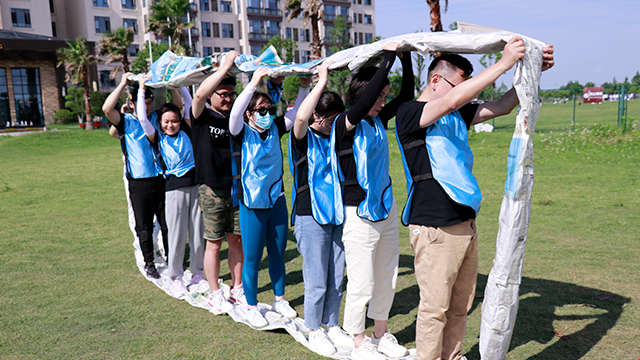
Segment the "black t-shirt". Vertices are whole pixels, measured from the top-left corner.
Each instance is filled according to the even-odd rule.
[[[310,189],[308,188],[296,195],[296,210],[295,214],[299,216],[311,216],[313,215],[311,206]],[[308,145],[308,133],[299,141],[292,137],[292,147],[295,154],[295,158],[299,159],[307,155]],[[308,162],[306,161],[301,163],[297,170],[298,172],[298,180],[297,178],[298,188],[300,188],[308,184]],[[319,136],[325,138],[330,137],[316,131],[309,127],[308,131],[312,131]]]
[[[414,192],[409,219],[409,224],[434,227],[451,226],[475,218],[475,211],[471,207],[459,204],[450,199],[444,190],[436,180],[432,178],[425,180],[414,182]],[[412,101],[402,105],[398,111],[396,121],[396,127],[399,139],[403,147],[407,144],[420,140],[425,140],[427,128],[420,128],[420,118],[426,102]],[[431,173],[431,167],[427,149],[425,145],[412,148],[405,151],[407,165],[413,174],[420,174]],[[468,129],[478,108],[476,104],[468,104],[462,107],[459,111]]]
[[[232,182],[231,159],[231,148],[229,130],[229,117],[218,112],[205,107],[200,117],[195,118],[191,112],[192,135],[191,137],[193,146],[196,169],[196,173],[195,177],[197,184],[205,184],[210,187],[214,188],[219,187],[231,187]]]

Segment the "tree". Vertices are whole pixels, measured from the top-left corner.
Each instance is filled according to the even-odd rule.
[[[81,88],[71,87],[67,89],[67,94],[65,97],[65,107],[81,121],[83,115],[86,115],[86,111],[84,101],[84,93]],[[91,115],[94,117],[103,115],[101,108],[104,101],[104,94],[101,92],[92,92],[90,94],[90,99]]]
[[[430,8],[430,15],[431,19],[430,28],[432,32],[443,31],[441,16],[440,0],[426,0]],[[446,12],[448,8],[448,0],[445,0],[445,7],[444,12]]]
[[[424,74],[428,67],[427,63],[427,59],[416,51],[413,55],[413,62],[415,65],[414,85],[415,85],[416,92],[421,92],[427,84],[423,80],[422,75]]]
[[[108,57],[105,63],[109,64],[113,62],[120,62],[122,66],[122,69],[125,73],[130,71],[130,63],[128,57],[129,49],[134,37],[134,29],[131,27],[126,28],[120,27],[114,32],[107,32],[99,41],[99,55]],[[120,70],[119,66],[112,70],[110,76],[111,80],[115,78]]]
[[[290,76],[286,77],[283,83],[283,98],[287,104],[291,103],[296,99],[299,89],[300,85],[300,81],[298,76]]]
[[[263,47],[262,51],[265,51],[269,46],[273,45],[282,59],[287,63],[293,62],[295,53],[298,48],[297,43],[290,39],[283,39],[279,34],[271,38],[267,44]]]
[[[149,71],[149,56],[148,58],[149,50],[149,44],[150,43],[146,42],[136,58],[132,61],[132,72],[137,74],[141,73],[145,73]],[[152,47],[152,51],[153,61],[158,60],[160,56],[170,48],[170,45],[167,43],[151,43]]]
[[[311,44],[312,50],[312,55],[314,59],[318,59],[322,57],[321,53],[322,49],[322,44],[319,33],[319,21],[323,16],[323,0],[288,0],[288,1],[285,7],[289,14],[287,17],[287,21],[291,21],[292,19],[296,18],[302,14],[302,24],[305,29],[307,25],[311,21],[312,31],[312,40]]]
[[[637,71],[635,75],[633,77],[631,81],[632,81],[632,84],[640,84],[640,71]]]
[[[583,86],[586,87],[594,87],[596,86],[594,82],[588,82]]]
[[[325,47],[328,46],[332,53],[351,47],[350,33],[351,25],[344,16],[338,15],[334,22],[334,27],[327,30],[328,36],[324,39]],[[330,71],[328,88],[337,93],[343,98],[345,97],[349,85],[348,80],[351,74],[351,72],[347,69]]]
[[[183,22],[183,17],[185,17],[190,8],[189,0],[156,0],[150,7],[149,22],[148,31],[153,32],[158,38],[167,39],[171,38],[171,44],[170,49],[177,54],[187,55],[191,55],[191,49],[184,46],[185,42],[184,34],[194,26],[195,22]]]
[[[495,53],[483,54],[481,58],[479,60],[480,63],[485,69],[488,68],[499,61],[502,57],[502,53],[501,52],[497,52]],[[488,89],[484,91],[490,90],[491,92],[491,101],[495,100],[494,99],[494,94],[496,87],[496,82],[494,81],[491,85],[489,89]]]
[[[87,40],[83,37],[79,37],[73,42],[67,42],[69,48],[61,48],[57,51],[59,59],[58,66],[64,65],[66,72],[66,80],[74,84],[82,86],[84,95],[85,111],[87,121],[86,130],[93,130],[93,118],[91,113],[90,96],[91,89],[89,83],[88,75],[90,66],[97,63],[99,60],[96,56],[90,53]]]

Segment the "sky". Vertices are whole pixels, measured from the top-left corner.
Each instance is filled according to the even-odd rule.
[[[459,21],[505,30],[524,35],[554,45],[555,66],[542,74],[541,89],[554,89],[562,87],[570,81],[578,81],[581,85],[591,81],[598,86],[605,82],[612,82],[613,78],[621,82],[628,76],[630,80],[640,68],[640,0],[595,1],[591,0],[449,0],[448,10],[444,13],[444,0],[441,0],[443,29],[447,30],[452,22]],[[429,31],[430,19],[429,7],[425,0],[379,0],[375,2],[376,8],[376,35],[386,38],[414,32],[418,30]],[[477,61],[479,55],[470,55],[475,76],[484,69]],[[503,82],[511,87],[513,73],[509,72],[498,79],[497,84]]]

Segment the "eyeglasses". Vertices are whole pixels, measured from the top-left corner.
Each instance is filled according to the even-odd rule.
[[[274,107],[270,107],[270,108],[267,109],[267,108],[256,109],[255,112],[257,112],[261,115],[259,116],[264,116],[268,113],[271,115],[275,115],[277,111],[278,110]]]
[[[236,92],[226,93],[213,92],[216,94],[224,100],[233,100],[236,98],[237,94]]]
[[[455,85],[448,80],[446,78],[439,74],[440,77],[454,88],[455,87],[457,86]]]

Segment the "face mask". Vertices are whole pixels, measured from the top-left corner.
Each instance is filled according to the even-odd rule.
[[[256,113],[255,115],[256,117],[255,124],[259,127],[266,130],[270,128],[272,124],[274,119],[274,115],[268,113],[264,115],[260,115],[260,113]]]

